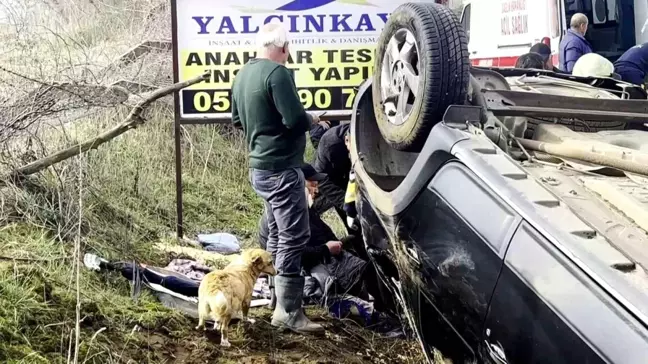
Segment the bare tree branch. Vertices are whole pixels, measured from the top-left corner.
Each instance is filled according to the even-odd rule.
[[[91,139],[65,149],[16,169],[0,180],[1,181],[13,181],[18,180],[26,176],[39,172],[55,164],[80,154],[96,148],[122,134],[143,124],[144,120],[141,115],[145,108],[158,99],[190,86],[208,79],[209,74],[207,73],[193,79],[168,86],[152,92],[135,106],[123,122],[111,129]]]

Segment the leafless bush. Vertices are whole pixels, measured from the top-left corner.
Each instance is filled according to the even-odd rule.
[[[6,176],[8,172],[112,129],[126,118],[133,105],[144,100],[137,93],[168,85],[171,79],[171,54],[164,49],[155,48],[141,51],[124,63],[119,58],[142,43],[152,44],[170,39],[170,17],[167,0],[0,0],[0,176]],[[172,118],[171,110],[163,105],[137,117],[149,118],[157,132],[155,136],[140,135],[120,138],[128,144],[119,143],[100,152],[86,153],[55,165],[16,186],[6,180],[0,181],[0,227],[17,220],[48,231],[64,246],[75,245],[70,251],[77,263],[82,250],[96,249],[104,254],[121,252],[120,256],[138,256],[137,247],[129,242],[151,233],[155,224],[147,224],[148,210],[144,208],[133,214],[131,207],[143,203],[124,200],[122,193],[133,171],[144,171],[147,166],[141,162],[145,148],[138,149],[145,140],[166,141],[170,131],[159,127]],[[79,273],[77,264],[69,275],[76,277],[75,287],[77,308],[74,327],[75,345],[61,351],[75,352],[72,361],[76,362],[81,336],[79,324]],[[129,86],[143,84],[151,87],[143,91]],[[69,336],[70,327],[61,335]],[[137,178],[146,181],[149,175]]]
[[[123,87],[110,87],[115,84],[128,86],[130,92],[139,92],[132,85],[147,85],[149,92],[152,87],[169,84],[171,80],[171,64],[170,53],[165,51],[164,46],[142,51],[125,63],[118,58],[140,45],[163,44],[170,38],[170,19],[166,0],[0,0],[0,36],[2,47],[0,53],[0,104],[0,172],[25,164],[66,143],[76,139],[79,131],[94,132],[111,125],[97,125],[97,120],[104,120],[106,115],[115,112],[111,109],[128,101],[128,91]],[[93,125],[95,130],[89,130],[84,124]]]

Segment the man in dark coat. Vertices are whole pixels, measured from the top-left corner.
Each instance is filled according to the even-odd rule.
[[[314,124],[309,131],[310,139],[314,149],[317,150],[320,141],[326,131],[333,127],[340,125],[340,122],[337,120],[332,120],[328,121],[322,120],[318,124]]]
[[[318,146],[316,157],[313,166],[317,172],[326,174],[331,182],[344,191],[347,185],[351,168],[351,162],[348,149],[345,143],[345,137],[351,125],[347,123],[332,127],[323,134]]]
[[[623,81],[643,86],[648,68],[648,43],[637,45],[631,48],[622,55],[614,64],[616,73],[620,76]]]
[[[316,159],[312,166],[320,173],[326,174],[327,178],[319,183],[319,192],[313,203],[312,207],[317,213],[321,214],[333,207],[346,226],[347,216],[344,210],[345,193],[349,180],[349,175],[351,171],[351,161],[348,148],[346,142],[350,128],[350,124],[342,124],[338,126],[330,128],[322,137],[317,150]],[[356,233],[347,225],[347,229],[350,234]]]
[[[591,45],[584,37],[587,31],[589,21],[586,15],[581,13],[577,13],[572,16],[570,23],[570,28],[563,38],[560,44],[560,70],[568,73],[572,73],[573,67],[578,59],[585,54],[592,53],[593,51]]]
[[[313,208],[309,208],[310,237],[303,250],[301,262],[303,270],[320,278],[332,275],[337,283],[336,289],[366,299],[367,295],[376,285],[376,278],[372,269],[368,267],[368,262],[358,257],[357,249],[363,249],[363,243],[360,237],[351,235],[338,239],[333,231]],[[327,178],[324,174],[317,172],[311,165],[303,164],[301,169],[305,177],[309,194],[316,194],[318,190],[318,184]],[[260,246],[266,250],[269,237],[269,227],[266,212],[260,217],[258,237]],[[322,292],[326,291],[323,280],[316,278],[321,286]],[[272,292],[274,286],[272,278],[270,282]],[[364,284],[369,279],[368,289]],[[355,254],[350,254],[351,250],[356,252]]]

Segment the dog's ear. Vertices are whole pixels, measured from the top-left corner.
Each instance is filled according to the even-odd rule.
[[[261,268],[263,267],[264,263],[263,257],[259,255],[260,256],[255,257],[253,261],[254,266]]]

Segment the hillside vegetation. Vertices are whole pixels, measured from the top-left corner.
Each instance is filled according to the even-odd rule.
[[[54,363],[75,362],[91,363],[276,362],[421,362],[416,343],[383,339],[349,324],[331,321],[333,328],[327,337],[311,339],[275,333],[268,326],[269,311],[254,311],[262,320],[257,326],[236,325],[233,350],[220,351],[217,335],[193,331],[196,322],[159,304],[152,296],[145,293],[133,302],[129,283],[116,273],[87,271],[79,262],[84,253],[93,253],[110,260],[136,261],[165,266],[172,256],[153,248],[156,242],[177,243],[170,237],[175,229],[175,190],[172,98],[166,97],[145,111],[145,124],[95,149],[57,164],[20,181],[2,179],[0,186],[0,363]],[[92,137],[121,122],[139,98],[132,82],[159,87],[171,84],[171,53],[167,50],[149,50],[136,59],[118,59],[141,42],[171,39],[168,0],[0,0],[0,176],[5,176],[14,169]],[[191,237],[199,232],[227,231],[237,235],[247,247],[252,243],[262,205],[248,184],[245,149],[240,133],[226,125],[184,127],[182,137],[185,222],[185,234]],[[106,87],[124,79],[118,91],[106,93]]]

